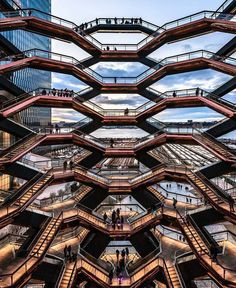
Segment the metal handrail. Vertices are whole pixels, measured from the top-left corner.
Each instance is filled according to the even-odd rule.
[[[51,232],[53,228],[54,228],[58,221],[60,221],[59,226],[62,220],[62,212],[57,218],[56,222],[55,223],[49,230],[46,236],[39,247],[37,251],[33,253],[33,256],[37,255],[38,257],[38,251],[40,251],[40,250],[43,245],[47,240],[47,239]],[[49,224],[50,226],[50,221]],[[34,249],[33,247],[32,249]]]
[[[166,262],[164,258],[160,257],[161,260],[162,258],[163,268],[164,272],[167,277],[167,281],[169,285],[173,288],[174,288],[171,278],[168,268],[166,264]]]
[[[81,253],[79,254],[82,259],[86,262],[87,262],[94,267],[96,268],[94,269],[97,269],[102,273],[108,277],[108,271],[101,266],[96,263],[96,261],[92,261],[86,257],[82,254]],[[83,249],[83,253],[86,253],[87,256],[88,253],[84,250]]]
[[[197,233],[206,245],[208,248],[209,249],[211,245],[211,244],[204,234],[199,227],[193,218],[192,215],[187,215],[187,217],[189,217],[191,223],[192,221],[192,225],[194,229],[195,229]]]
[[[101,25],[105,25],[104,24],[108,26],[111,25],[120,25],[124,26],[129,25],[134,25],[143,26],[149,28],[153,30],[153,32],[160,28],[160,27],[152,23],[142,19],[140,22],[140,18],[131,18],[125,17],[121,18],[117,17],[118,18],[96,18],[96,19],[85,23],[87,27],[83,29],[88,30],[92,28],[90,27],[92,24],[92,27]],[[126,21],[131,21],[136,19],[139,20],[137,24],[136,22],[130,23],[126,23]],[[111,23],[107,23],[107,19],[111,21]],[[120,21],[122,22],[123,20],[123,23],[119,23]],[[152,29],[153,27],[155,29]],[[83,25],[82,23],[81,25]],[[151,26],[152,28],[150,28]]]
[[[181,258],[186,255],[191,254],[193,253],[191,248],[188,246],[187,247],[176,250],[174,256],[174,263],[177,264],[179,258]]]
[[[38,230],[31,243],[28,245],[27,250],[28,252],[29,250],[29,253],[33,251],[33,249],[39,240],[41,235],[42,235],[44,231],[50,223],[51,219],[49,216],[45,221],[41,228],[39,229]]]
[[[177,275],[179,277],[180,285],[181,283],[181,288],[187,288],[187,286],[186,286],[184,278],[183,278],[181,270],[180,270],[178,265],[176,262],[174,265],[176,269]]]
[[[200,244],[199,242],[189,227],[191,225],[185,220],[187,219],[183,217],[178,210],[176,210],[177,214],[177,219],[179,219],[184,223],[185,223],[186,226],[189,232],[196,242],[201,252],[203,252],[207,254],[209,254],[209,251],[204,249],[203,248]],[[189,239],[190,241],[192,240],[190,239]],[[188,236],[187,238],[189,238]]]
[[[222,241],[220,240],[216,240],[214,237],[220,234],[227,233],[227,242],[228,240],[228,234],[229,234],[234,237],[236,237],[236,233],[234,233],[228,229],[225,229],[225,230],[214,232],[210,233],[210,234],[214,239],[217,243],[217,241]],[[204,227],[207,232],[209,233],[206,229],[205,227]]]
[[[199,177],[204,184],[212,191],[213,190],[215,194],[217,194],[217,195],[222,201],[227,202],[228,202],[229,198],[229,195],[223,190],[218,187],[213,183],[208,180],[203,174],[198,171],[195,174],[194,172],[195,176],[195,177]],[[218,192],[219,192],[221,193],[217,193]]]
[[[212,11],[203,11],[166,23],[157,29],[149,36],[148,36],[136,44],[120,44],[115,46],[128,47],[134,47],[137,49],[139,49],[149,42],[155,37],[164,32],[168,29],[174,28],[187,23],[190,23],[197,20],[206,18],[211,19],[215,19],[219,18],[222,20],[231,20],[234,15],[232,14],[228,14]],[[9,17],[20,16],[24,17],[25,16],[29,16],[29,10],[31,15],[35,10],[37,17],[40,14],[45,15],[46,20],[53,22],[54,19],[57,24],[61,25],[66,26],[72,29],[82,36],[87,36],[87,39],[91,39],[92,43],[102,50],[104,46],[105,47],[111,44],[103,44],[90,35],[85,33],[81,28],[81,24],[80,26],[72,22],[56,16],[43,12],[37,9],[23,9],[13,12],[4,12],[5,15]]]
[[[219,104],[222,104],[226,106],[232,108],[230,109],[234,109],[236,108],[236,104],[228,100],[222,98],[215,94],[211,92],[208,92],[202,89],[200,90],[204,91],[204,95],[200,95],[206,98],[208,98],[214,101]]]
[[[107,183],[108,184],[112,182],[112,180],[110,180],[107,178],[103,176],[101,176],[93,172],[92,172],[88,169],[84,167],[77,164],[75,166],[75,172],[77,168],[79,170],[87,173],[85,174],[89,177],[93,177],[93,178],[102,180],[103,183]]]
[[[8,61],[16,59],[21,59],[27,57],[39,57],[47,59],[58,60],[62,62],[68,63],[68,61],[64,61],[69,59],[69,63],[75,66],[83,71],[101,83],[115,83],[120,84],[129,83],[133,84],[135,83],[139,83],[160,69],[164,66],[183,61],[201,58],[211,59],[224,62],[231,65],[236,65],[236,59],[229,56],[227,57],[220,56],[212,52],[205,50],[200,50],[184,53],[178,55],[167,57],[158,62],[155,66],[146,70],[140,74],[136,77],[104,77],[90,68],[85,67],[82,63],[73,57],[65,55],[44,50],[40,49],[32,49],[24,51],[20,54],[6,57],[1,59],[1,61]],[[59,58],[56,59],[52,59],[51,56],[55,56]]]
[[[4,101],[1,105],[2,110],[6,109],[10,107],[14,104],[20,102],[25,99],[29,99],[30,97],[45,96],[65,97],[66,98],[70,97],[75,100],[80,102],[84,105],[102,115],[114,115],[118,114],[121,115],[125,115],[125,109],[105,109],[95,103],[90,101],[86,101],[81,95],[82,95],[88,91],[94,90],[90,86],[78,92],[68,90],[66,91],[61,89],[41,88],[36,89],[9,100]],[[185,89],[162,92],[159,92],[149,86],[147,89],[153,92],[158,95],[156,99],[163,100],[167,98],[184,97],[188,96],[189,97],[199,96],[203,97],[208,98],[217,103],[222,104],[230,108],[235,110],[236,106],[234,103],[224,99],[222,99],[212,92],[208,92],[202,89],[196,88]],[[143,104],[135,109],[130,109],[128,115],[136,115],[150,109],[158,103],[153,101],[148,101]],[[46,90],[46,95],[42,95],[41,91]],[[197,94],[197,89],[199,89],[199,94]],[[59,95],[57,94],[65,94],[67,95]],[[78,123],[82,121],[81,119]],[[57,95],[54,95],[55,92]]]
[[[153,172],[155,172],[162,168],[166,167],[165,164],[161,163],[162,164],[159,164],[146,172],[133,178],[130,180],[127,181],[131,184],[138,182],[136,181],[139,181],[139,178],[141,181],[144,177],[145,179],[147,175],[149,176],[150,174],[151,178],[153,176]]]
[[[37,179],[38,180],[40,175],[43,173],[39,173],[34,176],[34,177],[24,184],[14,193],[5,198],[5,199],[2,205],[4,206],[4,203],[8,204],[7,203],[8,201],[16,195],[14,194],[17,194],[26,189],[27,189],[27,190],[32,188],[35,184],[36,183],[38,182],[34,181]],[[43,174],[42,176],[44,176]]]
[[[135,264],[128,268],[128,271],[130,275],[131,276],[138,272],[138,271],[142,269],[142,266],[147,265],[148,265],[150,261],[151,261],[155,258],[157,258],[157,256],[160,252],[160,246],[159,246],[154,249],[156,250],[154,250],[144,257],[138,260]]]
[[[187,175],[188,173],[192,175],[196,179],[200,179],[206,186],[209,189],[215,193],[215,191],[213,190],[217,189],[213,183],[209,182],[207,178],[199,171],[195,172],[191,170],[187,167],[182,165],[171,165],[161,164],[164,165],[167,169],[170,168],[176,170],[181,170]],[[220,199],[221,198],[223,201],[227,201],[222,196],[217,193],[216,193]],[[210,186],[214,186],[214,188],[212,187]]]
[[[11,99],[5,101],[1,103],[1,110],[4,110],[4,108],[8,108],[13,104],[17,103],[24,99],[28,99],[28,98],[33,96],[34,97],[38,96],[37,92],[42,90],[45,88],[39,88],[35,89],[29,92],[24,93],[17,97],[15,97]]]
[[[24,143],[26,139],[27,139],[27,140],[37,136],[39,135],[33,132],[28,134],[27,135],[15,142],[14,143],[14,144],[9,147],[8,148],[1,151],[1,158],[6,157],[7,154],[13,150],[11,149],[18,148],[18,146],[22,143]]]
[[[170,227],[164,226],[162,224],[158,225],[156,229],[163,235],[170,238],[175,239],[177,238],[171,237],[171,234],[174,234],[178,236],[176,237],[181,236],[183,235],[183,233],[177,230],[169,228]],[[184,240],[176,239],[179,241],[185,242]]]
[[[106,271],[109,271],[110,269],[110,262],[109,265],[106,264],[109,264],[104,261],[100,259],[98,259],[96,258],[86,251],[84,249],[80,248],[80,254],[85,257],[86,257],[86,259],[92,262]]]
[[[28,271],[27,263],[30,259],[34,257],[38,258],[38,252],[41,249],[42,245],[48,240],[47,238],[49,234],[50,236],[51,230],[55,227],[53,226],[52,226],[47,234],[45,238],[40,245],[37,250],[37,251],[36,251],[32,254],[31,254],[29,258],[25,259],[25,261],[16,269],[11,273],[3,274],[1,274],[1,277],[6,277],[10,276],[11,278],[11,284],[15,283],[14,282],[14,278],[13,278],[15,273],[17,273],[21,268],[25,266],[26,271]],[[57,218],[57,220],[55,224],[60,220],[61,223],[61,216],[62,218],[61,213]],[[33,268],[31,267],[29,268],[31,268],[30,270]],[[42,257],[41,255],[40,259]]]
[[[77,268],[77,261],[75,261],[72,271],[70,277],[67,287],[72,287],[72,284],[74,280],[74,276],[76,272]]]
[[[46,172],[48,173],[43,174],[38,180],[29,187],[27,189],[25,192],[26,193],[44,178],[48,176],[50,173],[52,177],[52,170],[54,169],[51,169]],[[14,202],[18,202],[20,205],[20,200],[22,196],[21,194]],[[43,189],[41,186],[40,190],[42,189]],[[37,190],[37,194],[38,192],[39,190]],[[34,179],[33,177],[32,181]]]
[[[104,222],[102,217],[101,216],[97,214],[93,214],[90,208],[87,207],[79,203],[77,208],[72,208],[72,209],[75,213],[75,216],[79,216],[80,212],[87,213],[85,214],[92,218],[92,220],[87,218],[86,220],[90,222],[94,222],[95,219],[97,226],[102,227],[104,230],[106,227],[106,226]],[[71,211],[71,207],[63,210],[62,215],[62,216],[64,220],[63,212]],[[74,215],[73,216],[74,218]]]
[[[11,105],[19,102],[30,97],[36,97],[40,95],[43,96],[48,96],[50,92],[50,96],[52,96],[54,92],[58,93],[59,92],[66,93],[64,92],[70,93],[69,96],[76,100],[84,101],[84,99],[80,96],[86,93],[84,92],[90,91],[93,89],[90,87],[80,90],[82,91],[76,92],[73,91],[73,95],[72,92],[70,90],[66,91],[61,89],[49,88],[48,87],[44,88],[39,87],[39,88],[33,90],[22,94],[20,96],[4,101],[0,104],[1,108],[1,110],[4,110],[5,108],[9,108]],[[41,95],[43,94],[39,92],[41,92],[44,90],[48,93],[45,95]],[[67,97],[62,95],[60,97]],[[59,97],[59,96],[58,95],[54,97]],[[93,104],[94,106],[97,104]],[[91,101],[86,101],[89,102]]]
[[[126,203],[128,204],[120,203],[105,203],[104,202],[100,203],[94,210],[91,211],[99,210],[102,207],[113,206],[117,206],[121,207],[125,206],[126,208],[126,206],[130,207],[132,206],[137,207],[144,212],[145,212],[143,206],[142,208],[141,204],[137,203],[138,204],[132,204]],[[135,212],[134,210],[131,212]],[[140,215],[142,212],[139,214]]]
[[[92,122],[94,121],[92,119],[88,117],[84,117],[75,124],[74,123],[72,127],[76,130],[77,130],[77,135],[79,132],[82,135],[89,135],[87,134],[86,134],[78,130],[78,129],[83,127],[87,125]],[[91,135],[88,136],[94,139],[99,139]],[[76,134],[76,131],[74,131],[75,132]]]
[[[192,134],[195,135],[200,135],[204,140],[204,137],[208,138],[209,140],[215,142],[213,143],[215,146],[219,146],[229,153],[231,153],[231,149],[230,149],[225,145],[210,134],[205,131],[202,132],[202,131],[196,128],[193,128],[192,130]]]
[[[190,228],[189,230],[188,224],[189,225],[182,215],[180,214],[178,210],[177,211],[177,218],[181,219],[186,225],[187,228],[188,226],[188,230],[192,236],[195,240],[199,247],[200,251],[204,251],[209,257],[209,251],[207,251],[204,249],[203,249],[201,245],[199,245],[198,241],[192,232]],[[233,269],[226,267],[220,263],[219,262],[218,260],[217,265],[218,265],[222,268],[223,272],[223,278],[226,279],[225,276],[226,276],[226,272],[228,271],[236,273],[236,269]],[[210,267],[213,269],[215,269],[212,266]],[[201,258],[200,254],[199,257]],[[218,270],[217,273],[219,274]]]
[[[200,197],[186,195],[171,191],[166,190],[163,186],[162,188],[158,183],[157,185],[160,189],[165,191],[166,195],[169,194],[170,194],[183,197],[196,200],[199,201],[200,199]],[[202,203],[198,204],[197,202],[197,205],[199,205]],[[161,194],[164,196],[162,193]]]
[[[65,271],[66,264],[64,260],[60,270],[57,281],[56,280],[55,287],[61,287],[58,285],[60,285],[63,275]]]
[[[168,22],[163,25],[155,32],[151,35],[152,36],[154,37],[161,33],[162,33],[169,29],[174,28],[187,23],[190,23],[197,20],[206,18],[213,19],[217,18],[217,17],[213,15],[222,16],[227,19],[228,18],[232,19],[231,18],[235,15],[231,14],[217,13],[210,11],[206,10],[184,17],[180,18],[176,20]],[[150,37],[151,36],[149,36],[144,39],[140,41],[137,45],[140,49],[146,43],[150,41]],[[202,17],[197,17],[200,16]]]
[[[38,13],[37,15],[40,19],[39,14],[45,15],[50,19],[49,21],[53,19],[57,19],[59,23],[64,23],[68,23],[68,26],[72,28],[77,27],[77,26],[78,25],[73,22],[57,16],[50,14],[35,8],[21,8],[18,10],[14,11],[10,11],[4,12],[4,16],[5,15],[9,17],[19,16],[24,17],[29,17],[29,13],[25,13],[27,12],[31,12],[31,16],[34,11]],[[59,24],[61,25],[63,24]],[[22,14],[23,13],[25,14]]]

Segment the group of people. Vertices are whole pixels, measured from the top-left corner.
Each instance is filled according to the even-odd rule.
[[[116,275],[119,281],[119,284],[121,284],[122,279],[125,268],[125,266],[129,259],[129,248],[127,247],[124,249],[122,249],[121,253],[117,248],[116,253],[116,259],[117,263],[116,268]],[[109,278],[110,284],[111,286],[113,278],[114,276],[114,272],[112,268],[109,273]]]
[[[132,24],[138,24],[142,25],[143,21],[141,17],[139,18],[131,18],[130,20],[122,18],[120,23],[115,23],[118,24],[129,24],[127,25]],[[114,21],[116,19],[115,17]]]
[[[177,183],[177,188],[182,190],[183,186],[182,184]]]
[[[123,229],[124,222],[124,218],[121,214],[120,216],[120,208],[116,208],[118,209],[112,211],[111,219],[112,221],[112,225],[113,229],[115,229],[117,224],[117,226],[118,229]],[[103,215],[103,216],[104,223],[108,223],[107,222],[108,217],[106,211]]]
[[[138,24],[142,25],[143,21],[142,18],[137,18],[125,19],[124,17],[120,19],[119,19],[116,17],[115,17],[113,22],[111,18],[107,18],[104,22],[108,25],[114,24],[112,25],[123,25],[123,24],[127,25],[131,25]],[[90,29],[93,27],[93,23],[92,22],[88,23],[84,22],[86,23],[83,23],[79,26],[74,27],[73,29],[78,33],[83,36],[86,36],[86,32],[84,32],[88,29]],[[112,50],[112,47],[114,51],[117,51],[117,48],[115,47],[107,45],[107,46],[102,49],[107,51]],[[100,24],[102,24],[97,17],[95,20],[95,25],[97,26]]]
[[[105,51],[108,51],[113,49],[111,48],[114,47],[113,51],[114,50],[115,51],[117,51],[117,48],[114,46],[109,46],[108,45],[102,49]],[[114,82],[116,83],[116,77],[113,78],[115,78]]]
[[[183,186],[185,190],[187,191],[190,189],[188,188],[190,187],[186,186],[185,187],[181,184],[177,183],[177,188],[182,190],[183,188]],[[186,196],[186,199],[187,203],[192,203],[192,199],[191,198],[187,198]],[[172,185],[171,187],[171,184],[166,184],[166,188],[169,189],[171,189]],[[170,196],[169,195],[169,194],[170,193],[166,192],[166,197]]]
[[[67,170],[68,164],[67,160],[66,159],[63,163],[63,168],[64,172]],[[69,161],[69,168],[72,172],[73,166],[74,168],[74,163],[72,159]]]
[[[42,95],[51,95],[61,97],[73,97],[75,93],[73,90],[68,90],[67,88],[63,89],[58,89],[52,88],[54,89],[49,89],[47,93],[47,90],[45,89],[42,90]]]
[[[204,90],[203,90],[198,87],[196,89],[196,94],[195,92],[196,96],[200,96],[198,95],[203,96],[204,96]],[[177,97],[177,94],[175,90],[172,95],[173,97]]]
[[[65,260],[71,262],[75,262],[77,259],[77,254],[73,252],[72,253],[72,249],[71,245],[67,246],[67,244],[64,248],[64,256]]]
[[[109,25],[113,24],[118,25],[124,25],[122,24],[129,25],[138,24],[142,25],[143,21],[142,18],[136,18],[126,19],[123,17],[124,18],[119,18],[115,17],[113,22],[111,18],[106,18],[105,21],[106,24]],[[86,23],[83,23],[79,26],[74,28],[77,32],[79,31],[83,31],[89,29],[93,27],[93,23],[91,21],[90,23],[84,22]],[[97,17],[95,20],[96,27],[97,26],[101,23]]]
[[[186,202],[190,204],[192,204],[192,198],[190,198],[186,197]]]
[[[45,155],[53,158],[57,158],[61,156],[68,155],[72,155],[70,156],[76,155],[82,151],[83,150],[75,145],[71,145],[71,146],[56,148],[58,147],[52,147],[49,153],[48,153]]]
[[[55,128],[55,132],[56,134],[60,133],[61,129],[65,128],[63,127],[61,127],[56,123],[54,127]],[[50,133],[52,134],[53,133],[53,129],[49,131],[51,132]]]
[[[140,24],[142,25],[143,21],[142,18],[137,18],[125,19],[124,17],[120,19],[119,20],[116,16],[113,23],[112,19],[108,18],[105,20],[106,24],[110,25],[112,24],[119,25],[123,25],[123,24],[127,25]],[[99,22],[97,18],[95,21],[97,26],[99,23],[97,22]]]
[[[180,235],[179,234],[178,238],[180,241],[185,242],[186,241],[184,236]]]

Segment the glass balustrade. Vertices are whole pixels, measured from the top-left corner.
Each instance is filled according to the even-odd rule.
[[[112,44],[103,44],[101,49],[107,49],[108,46],[110,50],[138,50],[149,43],[150,42],[157,36],[166,31],[170,29],[176,28],[182,25],[188,24],[199,20],[206,19],[216,19],[228,21],[236,21],[236,19],[234,15],[230,14],[226,14],[217,12],[218,13],[211,11],[203,11],[174,21],[169,22],[158,28],[152,35],[148,36],[138,43],[136,45],[132,44],[125,45],[123,44],[116,44],[118,45]]]
[[[156,105],[156,103],[152,101],[149,101],[147,102],[135,109],[135,115],[137,115],[142,112],[143,112]]]
[[[153,35],[148,36],[137,44],[103,44],[87,33],[83,23],[79,26],[72,22],[43,12],[36,9],[23,9],[15,11],[7,12],[3,12],[6,17],[20,17],[34,16],[68,28],[72,29],[82,36],[85,36],[87,40],[96,46],[101,50],[112,50],[116,51],[123,50],[132,50],[130,51],[138,50],[153,40],[153,38],[166,31],[167,30],[171,29],[203,19],[214,19],[228,21],[235,21],[236,19],[235,15],[222,13],[230,2],[225,4],[220,8],[218,12],[210,11],[202,11],[198,13],[187,16],[167,23],[160,27],[146,21],[142,20],[141,25],[152,30],[153,30]],[[87,23],[86,22],[86,27],[90,28],[96,25],[111,25],[115,24],[115,19],[111,18],[110,17],[108,22],[107,19],[100,18]],[[121,19],[117,18],[117,25],[120,20]]]
[[[30,16],[35,17],[52,22],[61,26],[64,26],[68,28],[75,28],[77,25],[74,23],[70,21],[47,13],[39,10],[37,9],[30,9],[26,8],[28,9],[21,9],[14,11],[4,12],[4,15],[7,17],[28,17]],[[11,3],[11,0],[7,0],[10,1]]]
[[[216,12],[218,13],[222,13],[230,4],[234,2],[234,0],[226,0],[217,10]]]
[[[94,120],[90,119],[92,118],[86,117],[82,119],[75,124],[73,125],[74,129],[79,129],[84,126],[92,122]]]
[[[94,103],[90,101],[87,101],[83,103],[84,105],[88,107],[102,115],[104,115],[104,114],[106,110]]]
[[[164,170],[164,165],[160,164],[162,165],[158,165],[155,169],[153,168],[152,170],[148,170],[148,171],[144,173],[139,176],[133,178],[127,181],[131,184],[135,184],[139,182],[141,182],[155,176],[156,175],[162,173]]]
[[[21,8],[17,3],[17,1],[11,0],[4,0],[12,7],[14,8],[12,9],[21,9]]]
[[[104,184],[108,184],[111,183],[111,180],[108,179],[92,172],[90,170],[83,168],[85,167],[80,167],[79,164],[77,167],[76,165],[75,172],[80,174],[83,175],[87,176],[87,177]]]
[[[30,92],[23,94],[10,100],[5,101],[1,104],[1,108],[4,109],[9,107],[23,100],[31,97],[42,96],[68,97],[72,98],[96,112],[104,116],[135,116],[147,110],[156,105],[158,105],[158,101],[149,101],[140,106],[135,109],[129,109],[128,112],[124,109],[104,109],[93,102],[89,101],[83,102],[82,95],[86,94],[93,90],[93,88],[89,87],[79,92],[70,91],[70,90],[51,89],[43,88],[39,88]],[[198,88],[187,89],[181,90],[167,91],[163,93],[159,92],[154,89],[149,87],[147,90],[157,95],[157,99],[165,99],[179,97],[194,97],[199,96],[211,99],[213,101],[228,107],[230,109],[236,109],[236,104],[224,99],[218,97],[212,93],[203,90]],[[87,117],[78,122],[74,127],[81,127],[87,124],[92,121],[92,120]],[[153,118],[149,118],[148,122],[156,127],[156,125],[159,127],[158,121]],[[164,123],[162,127],[164,128]]]
[[[124,27],[128,25],[137,25],[142,26],[151,30],[156,31],[159,27],[156,25],[142,19],[138,18],[98,18],[94,20],[86,23],[86,27],[87,25],[88,29],[99,25],[105,25],[109,27],[109,26],[114,25],[124,26]]]
[[[191,195],[192,193],[187,190],[182,193],[178,193],[178,191],[170,191],[165,189],[160,185],[157,184],[157,189],[162,195],[168,199],[172,200],[174,198],[178,201],[180,202],[187,203],[195,205],[200,206],[204,204],[204,202],[202,199],[202,197],[198,197]],[[179,164],[183,166],[185,165],[181,164]]]
[[[166,126],[163,122],[161,122],[158,120],[152,117],[148,119],[147,118],[147,122],[158,129],[161,130],[167,127]]]

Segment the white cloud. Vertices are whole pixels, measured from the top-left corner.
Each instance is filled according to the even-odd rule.
[[[146,70],[147,69],[144,65],[140,63],[122,62],[100,62],[102,63],[98,63],[93,66],[92,69],[97,70],[97,69],[102,70],[102,69],[113,70],[115,71],[118,70],[129,72],[135,71],[138,69]]]
[[[173,0],[162,0],[158,1],[158,10],[156,0],[150,0],[144,9],[144,4],[143,0],[128,1],[122,0],[110,0],[108,5],[108,0],[90,0],[86,1],[78,0],[52,0],[53,14],[80,24],[89,21],[98,17],[140,17],[158,25],[161,25],[169,21],[183,17],[205,9],[214,10],[221,4],[222,0],[205,0],[191,1],[191,5],[189,5],[189,0],[178,0],[178,5],[175,5],[175,9],[168,9],[173,6]],[[166,57],[199,49],[210,49],[215,51],[229,39],[234,36],[224,33],[213,33],[194,38],[185,40],[165,45],[156,51],[151,55],[157,59],[162,59]],[[206,77],[206,73],[201,77],[196,77],[193,73],[191,78],[181,74],[170,78],[171,76],[166,77],[157,83],[153,85],[157,90],[164,92],[170,90],[176,90],[197,87],[198,86],[207,90],[212,90],[219,86],[226,77],[226,76],[218,72],[214,74],[210,73],[211,77]],[[95,100],[105,108],[121,108],[138,106],[145,100],[140,96],[125,95],[116,95],[123,104],[114,104],[118,101],[111,95],[101,96]],[[107,74],[114,72],[125,73],[133,73],[146,67],[138,63],[113,63],[105,62],[94,65],[93,69],[101,71]],[[90,55],[74,44],[53,40],[53,51],[63,54],[72,56],[80,61]],[[53,73],[53,85],[75,90],[80,90],[87,87],[77,79],[73,80],[68,79],[67,75],[58,75]],[[177,119],[203,119],[204,112],[189,112],[185,111],[186,114],[175,114],[171,111],[165,110],[161,117],[168,117],[174,121]],[[53,120],[58,121],[67,119],[69,121],[78,121],[78,113],[74,111],[66,109],[62,110],[54,109],[53,114]],[[110,43],[118,41],[118,37],[121,42],[131,43],[136,36],[134,35],[119,35],[115,38],[110,34],[99,34],[99,39]],[[220,115],[213,114],[204,114],[208,119],[214,119]],[[200,76],[203,71],[199,71]]]
[[[189,120],[202,121],[217,121],[222,119],[225,117],[220,114],[208,108],[204,107],[205,108],[184,108],[168,109],[161,112],[155,116],[153,117],[161,121],[168,122],[176,122],[180,121],[180,122]]]
[[[231,76],[215,71],[208,69],[209,70],[204,70],[188,73],[182,73],[177,75],[173,75],[167,76],[151,86],[152,87],[158,91],[163,92],[177,90],[185,89],[189,89],[199,87],[208,91],[210,91],[214,90],[225,82],[229,80]]]
[[[60,77],[55,76],[55,73],[52,73],[52,83],[54,84],[63,83],[64,82],[63,78],[58,78]]]

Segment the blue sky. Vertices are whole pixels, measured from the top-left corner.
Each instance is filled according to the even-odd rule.
[[[160,26],[170,21],[204,10],[215,11],[223,2],[223,0],[200,0],[196,1],[182,0],[175,1],[171,0],[91,0],[84,1],[77,0],[52,0],[52,14],[72,21],[79,24],[101,17],[141,17],[146,20]],[[152,86],[162,92],[169,90],[190,88],[199,86],[207,90],[212,90],[231,78],[227,75],[209,69],[200,71],[187,73],[183,73],[166,77]],[[215,32],[213,33],[174,43],[165,45],[154,52],[150,56],[156,59],[162,59],[166,57],[187,52],[203,49],[215,52],[223,45],[233,37],[233,35]],[[203,121],[207,119],[213,120],[222,118],[221,115],[207,108],[196,108],[192,109],[181,109],[167,110],[155,116],[162,121],[173,121],[195,119]],[[148,68],[140,63],[100,63],[91,67],[104,76],[136,76]],[[92,100],[105,108],[114,108],[137,107],[148,100],[138,95],[102,95]],[[57,88],[68,88],[77,91],[83,89],[86,85],[73,77],[57,73],[53,73],[53,86]],[[69,55],[81,60],[89,55],[81,49],[73,44],[53,40],[53,51]],[[95,37],[104,43],[115,43],[119,41],[122,43],[134,43],[140,41],[140,35],[132,34],[122,34],[117,35],[100,33]],[[77,112],[66,109],[53,109],[53,121],[77,121],[84,117]],[[236,97],[235,93],[231,93],[224,98],[235,101]]]

